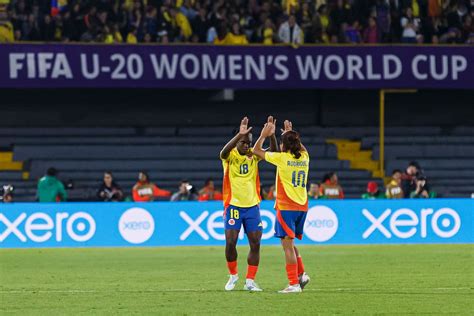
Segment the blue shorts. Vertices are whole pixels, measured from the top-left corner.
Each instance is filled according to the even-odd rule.
[[[258,205],[248,208],[238,207],[230,205],[224,212],[224,222],[226,230],[240,230],[243,224],[245,233],[260,231],[263,229]]]
[[[277,211],[277,219],[275,222],[275,237],[282,238],[288,236],[293,239],[295,238],[302,239],[305,220],[308,212],[300,211]]]

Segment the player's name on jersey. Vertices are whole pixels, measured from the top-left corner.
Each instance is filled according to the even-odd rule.
[[[306,161],[287,161],[287,166],[298,167],[306,167],[308,164],[308,162]]]

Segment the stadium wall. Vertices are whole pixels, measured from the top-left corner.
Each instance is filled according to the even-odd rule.
[[[247,114],[253,122],[263,122],[269,114],[274,114],[280,119],[284,117],[291,118],[295,125],[338,126],[378,126],[379,112],[378,90],[254,90],[236,90],[232,101],[215,100],[218,90],[144,89],[0,89],[2,100],[0,107],[0,123],[3,127],[28,126],[32,127],[99,126],[134,126],[139,127],[158,126],[191,126],[236,125],[236,120]],[[445,126],[472,125],[474,90],[443,90],[420,90],[416,93],[404,94],[391,94],[386,97],[386,126]]]
[[[0,248],[73,247],[171,246],[195,246],[224,245],[223,213],[222,204],[218,202],[184,202],[180,203],[157,202],[153,203],[65,203],[53,204],[19,203],[0,206]],[[356,200],[311,202],[305,226],[305,236],[300,243],[313,245],[336,244],[421,244],[444,243],[474,243],[474,199],[444,199],[426,200],[384,200],[376,201]],[[278,244],[278,240],[273,237],[273,227],[275,219],[272,202],[264,201],[261,205],[263,232],[263,244],[268,245]],[[245,239],[242,231],[241,238]]]

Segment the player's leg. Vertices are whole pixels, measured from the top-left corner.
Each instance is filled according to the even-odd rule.
[[[305,269],[303,261],[301,254],[296,246],[294,246],[294,250],[296,255],[298,270],[298,275],[299,283],[302,289],[310,282],[310,278],[308,274],[305,271]]]
[[[244,287],[245,290],[256,291],[262,291],[260,287],[255,283],[255,279],[260,259],[260,246],[262,234],[262,227],[259,208],[256,206],[246,210],[245,214],[243,217],[243,225],[249,241],[249,246],[250,248],[247,260],[248,265],[246,279],[246,283]]]
[[[287,266],[288,277],[290,284],[290,285],[294,285],[298,283],[297,280],[298,275],[297,258],[296,251],[295,253],[294,239],[288,236],[285,237],[280,240],[284,251],[286,264]]]
[[[260,259],[260,244],[262,233],[261,231],[255,231],[247,234],[249,241],[250,250],[247,259],[248,266],[247,270],[246,281],[244,288],[245,290],[256,291],[262,291],[262,290],[255,281],[256,276]]]
[[[301,292],[301,288],[299,284],[298,275],[298,266],[294,243],[296,225],[295,218],[296,212],[288,211],[277,211],[277,220],[275,223],[275,236],[281,239],[281,243],[284,251],[286,264],[286,270],[289,282],[289,286],[279,293],[292,293]]]
[[[298,276],[302,276],[301,275],[306,272],[305,271],[303,262],[301,254],[296,246],[294,246],[294,250],[296,255],[298,267]]]
[[[298,268],[298,273],[299,283],[302,289],[310,282],[310,278],[308,274],[306,273],[301,254],[297,248],[298,247],[294,246],[294,250],[296,255]],[[307,213],[305,212],[299,212],[300,214],[297,219],[295,225],[295,232],[296,238],[301,239],[303,235],[304,225]]]
[[[262,231],[255,231],[247,234],[248,239],[250,248],[247,260],[249,266],[257,266],[259,265],[260,257],[260,247],[262,235]]]
[[[295,244],[294,249],[296,255],[298,267],[298,274],[299,276],[305,272],[304,270],[304,266],[301,255],[298,249]]]
[[[237,252],[236,248],[239,232],[239,230],[230,229],[226,230],[225,229],[226,245],[225,250],[225,254],[227,262],[227,266],[229,271],[229,279],[225,286],[225,290],[229,291],[234,289],[236,284],[238,280],[237,257]]]
[[[237,274],[237,256],[238,256],[236,247],[238,239],[239,232],[240,231],[236,230],[231,229],[233,230],[226,230],[225,233],[226,241],[225,254],[230,274]]]
[[[301,288],[299,283],[298,274],[298,269],[297,258],[294,245],[294,239],[288,236],[286,236],[280,240],[285,254],[286,268],[287,275],[289,282],[289,286],[279,293],[290,293],[301,292]]]
[[[236,249],[238,238],[239,233],[241,228],[242,222],[240,218],[240,212],[237,207],[229,206],[226,210],[224,214],[225,234],[226,241],[225,254],[227,262],[227,266],[230,274],[229,279],[225,286],[225,290],[229,291],[234,289],[235,285],[238,280],[237,257],[237,249]]]

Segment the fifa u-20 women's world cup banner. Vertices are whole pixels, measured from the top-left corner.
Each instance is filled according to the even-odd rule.
[[[95,87],[198,88],[220,89],[224,88],[245,89],[320,88],[324,89],[351,88],[355,89],[410,88],[474,89],[474,46],[304,46],[297,48],[282,46],[246,46],[134,45],[38,44],[0,44],[0,88],[11,87],[26,88]]]
[[[0,204],[0,248],[69,247],[165,246],[225,245],[223,214],[222,204],[218,202],[157,202],[153,203],[32,203]],[[417,200],[381,200],[311,201],[304,227],[304,238],[297,243],[312,245],[325,244],[417,244],[444,243],[474,243],[474,199],[421,199]],[[260,206],[262,225],[262,244],[267,245],[277,245],[280,241],[274,237],[275,212],[271,201],[263,201]],[[243,230],[241,230],[240,244],[247,244]],[[229,218],[229,225],[235,225],[236,221]]]

